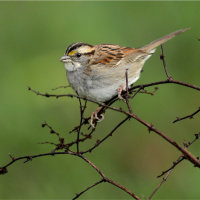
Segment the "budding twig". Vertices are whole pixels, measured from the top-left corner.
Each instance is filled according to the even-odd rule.
[[[168,79],[172,79],[169,75],[168,71],[167,71],[165,59],[164,53],[164,49],[162,44],[161,43],[162,55],[160,57],[161,60],[163,60],[164,69],[168,78]]]
[[[196,111],[190,115],[186,116],[182,118],[178,118],[177,116],[177,120],[173,121],[174,124],[175,122],[183,120],[187,118],[192,119],[193,119],[193,116],[197,114],[199,111],[200,113],[200,106],[197,111]]]
[[[60,88],[65,88],[70,87],[72,86],[60,86],[56,88],[51,89],[54,90],[56,90]]]

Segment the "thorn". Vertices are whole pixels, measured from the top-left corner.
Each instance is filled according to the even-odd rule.
[[[174,79],[171,77],[170,77],[166,80],[169,82],[170,82]]]
[[[188,147],[188,145],[185,141],[184,139],[183,142],[184,147]]]
[[[42,123],[42,128],[44,128],[47,124],[45,122],[43,125]]]
[[[173,165],[176,165],[178,163],[175,161],[174,160]]]
[[[13,156],[9,153],[9,157],[10,156],[12,160],[15,160]]]
[[[23,162],[25,163],[31,160],[32,162],[32,157],[30,156],[28,156],[26,161]]]
[[[195,134],[196,139],[199,139],[200,132],[199,134]]]
[[[148,128],[149,134],[151,130],[152,131],[154,128],[153,124],[150,124],[152,125]]]
[[[1,169],[0,167],[0,174],[4,174],[8,172],[6,167],[2,167]]]
[[[98,139],[97,138],[95,145],[97,146],[101,141]]]

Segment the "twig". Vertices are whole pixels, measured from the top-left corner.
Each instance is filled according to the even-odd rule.
[[[157,129],[153,126],[143,120],[134,114],[129,113],[121,109],[113,108],[115,107],[108,106],[102,103],[100,103],[90,99],[87,99],[87,100],[94,103],[99,105],[103,107],[106,107],[119,112],[126,114],[126,115],[135,119],[147,127],[149,131],[150,130],[153,131],[162,137],[174,146],[184,154],[184,155],[187,159],[198,167],[200,167],[200,163],[199,160],[186,150],[175,142],[168,137],[163,133]],[[62,97],[67,96],[79,98],[85,100],[86,98],[70,94],[66,95],[52,95],[45,93],[47,94],[42,94],[33,90],[29,87],[29,91],[30,90],[34,92],[38,95],[49,97]],[[171,80],[167,80],[168,83]],[[166,82],[162,82],[162,84],[167,82],[165,81]],[[137,86],[133,87],[135,89],[136,87]],[[151,84],[147,84],[145,85],[149,85]],[[187,85],[189,85],[188,83]],[[144,84],[143,86],[145,86]],[[196,85],[195,87],[197,87]],[[200,88],[199,89],[200,91]]]
[[[161,60],[163,60],[164,69],[168,78],[168,79],[172,79],[169,75],[168,71],[167,71],[165,59],[164,53],[164,49],[162,44],[161,43],[162,55],[160,57]]]
[[[42,124],[42,128],[44,128],[46,125],[51,131],[50,132],[51,134],[55,134],[59,137],[59,141],[61,139],[59,133],[58,133],[52,129],[52,127],[48,125],[46,121],[44,122],[46,123]]]
[[[146,90],[141,91],[141,90],[137,93],[140,93],[152,95],[156,94],[154,93],[160,88],[156,87],[155,88],[153,92],[149,92]],[[136,91],[131,91],[134,92],[138,92]]]
[[[127,193],[133,197],[138,200],[140,200],[139,197],[138,197],[133,193],[124,187],[120,185],[119,184],[114,182],[115,181],[112,181],[105,176],[93,163],[86,158],[80,154],[77,155],[80,157],[93,167],[102,177],[104,180],[105,181],[111,184],[113,184],[113,185],[118,187],[123,190]]]
[[[168,79],[164,81],[160,81],[147,84],[142,85],[143,89],[147,87],[158,85],[172,83],[172,84],[176,84],[191,88],[196,90],[200,91],[200,87],[186,83],[178,81],[172,80],[173,79]],[[118,100],[117,95],[116,95],[107,102],[106,103],[107,105],[111,105],[112,104],[116,101]],[[136,85],[138,86],[134,86],[129,89],[129,93],[130,92],[136,89],[141,87],[141,85]],[[125,94],[124,90],[123,92],[122,90],[122,95]]]
[[[130,113],[133,113],[132,109],[130,105],[130,103],[128,99],[129,97],[129,95],[128,88],[129,90],[128,85],[128,69],[126,69],[126,74],[125,72],[126,80],[126,103]]]
[[[82,124],[83,114],[82,104],[80,98],[77,99],[79,99],[80,109],[80,123],[79,128],[77,134],[77,153],[79,153],[79,136]],[[79,96],[78,92],[76,90],[77,96]]]
[[[117,130],[117,128],[119,128],[123,123],[127,121],[130,117],[127,117],[117,125],[109,134],[100,141],[94,145],[95,146],[90,149],[82,153],[83,154],[90,152],[92,152],[92,150],[96,148],[98,146],[109,137],[112,136],[113,132]]]
[[[153,192],[148,199],[149,200],[152,198],[152,197],[161,186],[167,179],[171,171],[169,171],[167,175],[166,174],[165,179],[164,177],[162,181],[158,186]]]
[[[137,93],[139,93],[142,88],[143,90],[143,86],[141,85],[140,87],[134,94],[131,98],[132,99],[135,97]]]
[[[169,169],[164,172],[159,176],[157,178],[161,177],[162,176],[166,173],[167,173],[167,174],[160,184],[158,186],[153,192],[148,199],[149,200],[150,200],[155,193],[166,180],[171,172],[177,164],[178,164],[185,159],[184,154],[183,154],[175,161],[177,162],[173,162],[173,166]],[[195,134],[195,138],[191,143],[185,144],[185,147],[186,149],[191,145],[198,139],[199,139],[200,133],[199,134]]]
[[[173,121],[174,124],[175,122],[183,120],[187,118],[193,119],[193,116],[197,114],[199,111],[200,113],[200,106],[197,111],[196,111],[192,114],[184,117],[182,118],[178,118],[177,116],[177,120]]]
[[[95,186],[103,182],[105,182],[105,180],[103,179],[90,186],[78,194],[76,194],[76,198],[75,196],[72,200],[75,200],[76,199],[85,192]]]
[[[54,90],[56,90],[60,88],[65,88],[70,87],[72,86],[60,86],[56,88],[51,89]]]
[[[80,141],[78,142],[83,142],[87,139],[91,139],[92,137],[92,133],[97,129],[93,128],[90,133],[86,135],[87,134],[83,135],[86,137],[78,140]],[[65,145],[69,147],[77,143],[77,141],[73,141],[75,142],[68,143]]]
[[[58,145],[52,142],[39,142],[36,144],[49,144],[57,146]]]
[[[200,91],[200,87],[196,86],[186,83],[182,82],[169,79],[168,79],[164,81],[160,81],[147,84],[142,85],[143,88],[152,86],[156,85],[172,83],[172,84],[176,84],[192,88],[193,89]],[[74,97],[78,98],[76,95],[70,94],[57,95],[53,94],[47,94],[49,93],[43,94],[32,89],[28,86],[27,85],[28,89],[29,90],[30,90],[38,95],[48,97],[53,97],[57,98],[62,97],[69,97],[73,98]],[[107,102],[106,101],[106,105],[110,105],[116,101],[118,98],[117,94],[116,96],[115,96]],[[87,99],[87,98],[83,97],[78,97],[80,98],[84,100],[87,100],[96,104],[100,104],[99,103],[91,99]],[[140,85],[136,85],[138,86],[131,87],[129,90],[129,92],[135,90],[133,89],[139,88],[142,86]],[[123,92],[122,90],[122,94],[124,94],[127,92]],[[111,101],[111,104],[110,103]]]
[[[156,177],[158,178],[164,175],[165,174],[169,171],[175,168],[175,166],[179,164],[179,163],[185,159],[184,154],[180,155],[182,156],[178,156],[180,157],[174,162],[173,163],[172,167],[171,167],[167,170],[161,173],[163,174],[160,175]],[[187,144],[185,144],[185,149],[186,149],[190,146],[198,139],[199,139],[200,135],[200,132],[199,134],[195,134],[195,139],[191,142],[190,142]]]

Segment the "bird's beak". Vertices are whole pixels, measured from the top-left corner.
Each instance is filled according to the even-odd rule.
[[[70,62],[71,61],[70,57],[65,55],[63,56],[59,59],[60,61],[61,62],[65,62],[63,63]]]

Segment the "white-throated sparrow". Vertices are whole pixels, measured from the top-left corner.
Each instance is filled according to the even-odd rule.
[[[125,72],[128,67],[128,85],[131,86],[140,77],[140,73],[145,62],[155,51],[155,48],[179,34],[190,29],[186,28],[172,33],[159,39],[154,41],[147,45],[141,48],[137,48],[123,47],[118,45],[108,44],[104,44],[92,45],[85,43],[80,42],[70,45],[67,49],[63,57],[59,58],[61,62],[64,62],[67,72],[67,76],[69,83],[73,90],[78,92],[79,96],[84,97],[95,100],[101,102],[105,102],[107,101],[117,94],[121,99],[121,91],[126,88],[126,81]],[[98,118],[97,114],[100,109],[98,109],[91,115],[91,126],[94,117]]]

